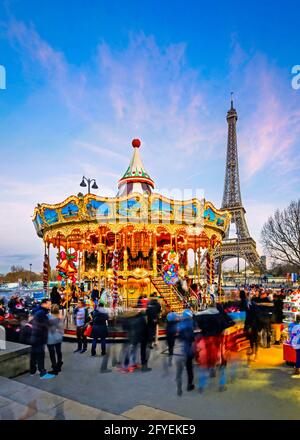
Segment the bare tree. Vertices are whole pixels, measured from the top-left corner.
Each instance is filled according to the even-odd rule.
[[[263,227],[262,232],[262,241],[266,250],[273,259],[284,263],[292,265],[300,269],[300,199],[297,201],[292,201],[288,207],[282,211],[278,210],[268,220]]]

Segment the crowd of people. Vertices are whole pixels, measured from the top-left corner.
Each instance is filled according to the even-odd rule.
[[[166,352],[162,352],[171,367],[175,361],[176,369],[177,395],[183,395],[183,376],[185,370],[187,375],[187,392],[197,388],[201,393],[206,389],[210,379],[217,377],[220,391],[225,391],[228,373],[233,377],[236,364],[240,357],[241,348],[247,348],[248,362],[256,361],[262,332],[266,338],[265,348],[270,348],[272,343],[279,346],[282,342],[283,318],[283,302],[286,294],[284,290],[273,292],[254,287],[250,289],[239,290],[234,298],[216,303],[213,296],[202,309],[195,312],[186,307],[181,314],[177,313],[169,307],[166,314],[162,317],[162,308],[156,293],[151,293],[150,298],[142,296],[138,299],[136,306],[119,316],[119,323],[125,336],[118,362],[118,371],[122,373],[131,373],[137,370],[144,372],[152,371],[149,365],[151,350],[158,346],[158,323],[163,321],[166,329]],[[64,335],[63,315],[60,311],[63,307],[61,294],[57,288],[53,288],[49,299],[44,299],[39,303],[28,298],[23,299],[13,295],[8,301],[0,301],[0,322],[6,329],[8,340],[31,345],[30,374],[34,375],[38,373],[42,379],[52,379],[62,371],[63,362],[62,343]],[[97,353],[97,346],[100,341],[101,356],[107,357],[107,340],[111,323],[111,312],[104,289],[99,291],[95,284],[90,295],[91,303],[87,304],[85,298],[76,296],[73,317],[76,328],[77,346],[73,353],[83,354],[88,351],[89,340],[92,339],[90,356],[95,357]],[[300,377],[300,318],[292,330],[298,339],[295,348],[297,352],[297,361],[295,373]],[[48,371],[45,367],[45,352],[47,346],[51,367]],[[198,377],[195,385],[194,369],[196,365]],[[237,319],[240,324],[236,328]]]

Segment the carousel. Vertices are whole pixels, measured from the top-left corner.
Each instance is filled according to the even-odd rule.
[[[57,254],[57,280],[68,288],[85,284],[88,290],[96,283],[110,292],[113,299],[113,307],[121,303],[129,308],[137,304],[138,298],[144,297],[156,292],[166,306],[178,311],[184,307],[186,299],[179,286],[180,281],[186,280],[189,287],[189,261],[194,258],[194,265],[200,273],[200,260],[205,258],[205,273],[206,289],[208,290],[215,284],[215,258],[230,222],[230,212],[216,209],[212,203],[203,199],[175,200],[154,192],[154,182],[143,166],[140,156],[141,141],[135,138],[132,142],[133,150],[133,157],[125,173],[118,183],[118,191],[116,197],[110,198],[89,193],[85,195],[81,193],[69,197],[61,203],[53,204],[39,203],[34,211],[33,222],[38,236],[43,240],[45,249],[44,266],[44,286],[46,291],[48,285],[50,269],[49,265],[51,248]]]

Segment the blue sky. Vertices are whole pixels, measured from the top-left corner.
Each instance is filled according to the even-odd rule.
[[[34,270],[41,270],[42,244],[35,234],[30,217],[37,202],[59,202],[80,189],[78,185],[83,174],[96,178],[102,194],[115,194],[117,180],[125,171],[132,154],[131,139],[137,137],[143,139],[141,153],[146,169],[155,181],[157,189],[174,189],[204,188],[205,197],[219,207],[222,199],[226,150],[226,115],[232,89],[235,94],[235,106],[239,114],[238,135],[242,196],[250,229],[259,246],[260,230],[264,222],[277,209],[286,206],[290,200],[299,197],[299,179],[300,92],[291,88],[291,67],[300,63],[299,36],[300,5],[295,1],[254,1],[245,8],[237,1],[125,1],[10,0],[0,3],[0,64],[6,68],[7,88],[0,91],[1,143],[0,207],[0,272],[6,272],[12,264],[33,265]]]

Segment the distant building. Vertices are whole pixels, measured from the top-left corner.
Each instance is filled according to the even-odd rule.
[[[260,257],[260,260],[262,265],[265,271],[267,268],[267,260],[265,255],[264,255]]]

